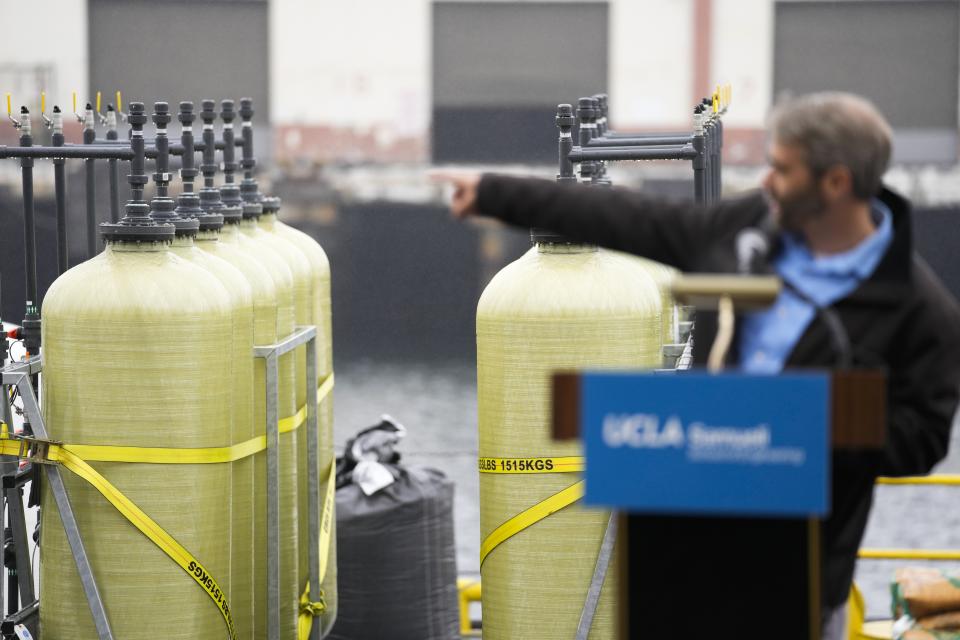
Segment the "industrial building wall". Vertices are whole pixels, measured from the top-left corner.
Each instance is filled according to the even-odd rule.
[[[123,90],[126,100],[135,99],[150,105],[157,100],[169,100],[174,111],[178,100],[192,100],[252,97],[259,122],[269,122],[267,2],[263,0],[89,0],[89,87],[91,94],[100,89],[109,97],[118,89]]]
[[[780,2],[776,4],[775,19],[774,91],[797,94],[825,90],[845,90],[864,95],[880,106],[895,131],[895,160],[902,162],[927,162],[953,163],[957,160],[958,84],[960,76],[960,4],[955,0],[941,0],[865,2],[848,0],[843,2],[830,1]]]
[[[331,7],[309,0],[270,0],[271,60],[271,91],[278,157],[287,158],[414,160],[428,160],[431,123],[436,99],[432,88],[437,52],[433,50],[435,5],[452,5],[458,0],[404,0],[360,0]],[[607,82],[614,124],[621,129],[673,129],[689,126],[695,62],[693,52],[699,38],[708,49],[706,77],[712,82],[731,82],[734,86],[736,106],[728,117],[731,126],[760,131],[771,97],[773,0],[715,0],[706,3],[710,15],[705,33],[694,33],[695,16],[705,3],[695,0],[581,0],[559,4],[606,6],[608,14],[607,53]],[[570,41],[576,25],[553,28],[545,24],[528,37],[554,41],[556,48],[590,46]],[[502,0],[465,3],[494,13],[501,10]],[[565,100],[604,89],[592,83],[572,90]],[[557,64],[542,69],[549,78],[564,72]],[[537,0],[511,0],[507,5],[544,5]],[[550,115],[554,100],[544,100],[543,109]],[[491,78],[504,69],[491,68]]]
[[[607,86],[608,8],[606,3],[539,2],[535,3],[435,2],[432,7],[432,160],[437,163],[460,162],[549,163],[556,157],[555,104],[574,101],[578,95],[604,90]]]

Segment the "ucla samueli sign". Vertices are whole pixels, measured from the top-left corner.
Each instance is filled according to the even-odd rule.
[[[586,454],[586,503],[645,513],[687,513],[741,515],[801,516],[824,515],[829,511],[829,379],[826,374],[802,373],[774,376],[687,374],[671,375],[600,373],[585,373],[581,378],[581,422]]]

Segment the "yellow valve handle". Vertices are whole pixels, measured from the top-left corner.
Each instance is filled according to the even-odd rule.
[[[717,114],[719,110],[719,97],[715,92],[712,97],[712,110],[714,114]]]
[[[41,92],[41,114],[45,114],[45,108],[46,104],[45,97],[45,92]]]
[[[12,112],[11,95],[10,93],[6,93],[6,100],[7,110],[8,116],[12,117]]]
[[[117,90],[119,91],[116,91],[116,108],[118,112],[122,112],[121,91]]]
[[[97,90],[96,97],[96,112],[99,113],[101,109],[101,92]]]
[[[75,91],[73,92],[72,93],[72,99],[73,111],[76,115],[77,111],[77,92]]]

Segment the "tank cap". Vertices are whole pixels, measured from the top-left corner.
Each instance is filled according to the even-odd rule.
[[[199,231],[217,231],[221,229],[225,220],[224,216],[219,213],[201,213],[195,218],[199,225]]]
[[[531,242],[535,244],[580,244],[578,243],[574,243],[563,235],[546,229],[538,228],[532,228],[530,231]]]
[[[225,183],[220,188],[220,192],[221,200],[224,204],[229,206],[238,205],[242,203],[239,186],[234,183]]]
[[[103,238],[108,241],[135,242],[159,242],[172,240],[175,233],[175,227],[171,224],[158,224],[148,216],[149,206],[145,203],[127,205],[128,214],[120,222],[114,223],[103,222],[99,226],[100,232]],[[142,206],[143,211],[137,210]]]
[[[230,205],[228,206],[224,206],[217,212],[222,215],[224,223],[238,223],[243,217],[243,207],[238,205]]]
[[[264,214],[276,214],[279,210],[281,206],[281,198],[273,196],[265,196],[261,198],[262,209]]]
[[[244,202],[242,206],[242,216],[244,220],[259,218],[263,213],[263,206],[258,202]]]

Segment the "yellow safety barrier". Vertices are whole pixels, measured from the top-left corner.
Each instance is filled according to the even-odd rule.
[[[43,464],[59,464],[93,486],[133,525],[197,582],[218,608],[232,640],[237,639],[226,595],[213,577],[195,557],[105,478],[89,465],[88,461],[171,464],[195,464],[231,462],[257,453],[266,449],[266,436],[261,436],[229,447],[186,449],[162,448],[115,447],[107,445],[74,445],[33,438],[11,438],[7,431],[0,434],[0,455],[12,456]],[[328,486],[324,501],[321,525],[320,571],[325,576],[332,527],[331,518],[333,503],[332,489],[335,485],[335,465],[332,461],[328,477]],[[304,640],[309,634],[309,622],[307,622],[307,636],[303,635],[303,616],[312,621],[313,611],[326,609],[321,593],[319,602],[310,602],[308,589],[301,599],[300,639]],[[295,414],[279,421],[277,426],[281,432],[294,431],[306,421],[306,409],[305,405]],[[317,403],[321,402],[333,388],[334,378],[332,372],[317,389]]]
[[[892,637],[892,620],[865,621],[866,606],[862,595],[857,587],[853,583],[849,601],[848,640],[886,640]],[[935,549],[865,548],[861,548],[858,553],[859,559],[956,561],[960,559],[960,551]],[[904,486],[960,486],[960,474],[940,474],[936,475],[900,477],[881,477],[876,480],[877,485]]]
[[[900,477],[882,477],[877,479],[876,484],[885,485],[931,485],[954,486],[960,486],[960,474],[938,474],[940,475]]]
[[[480,629],[474,629],[470,615],[470,603],[481,601],[481,583],[480,579],[458,578],[457,582],[458,590],[459,613],[460,625],[460,635],[463,637],[481,637],[482,633]]]

